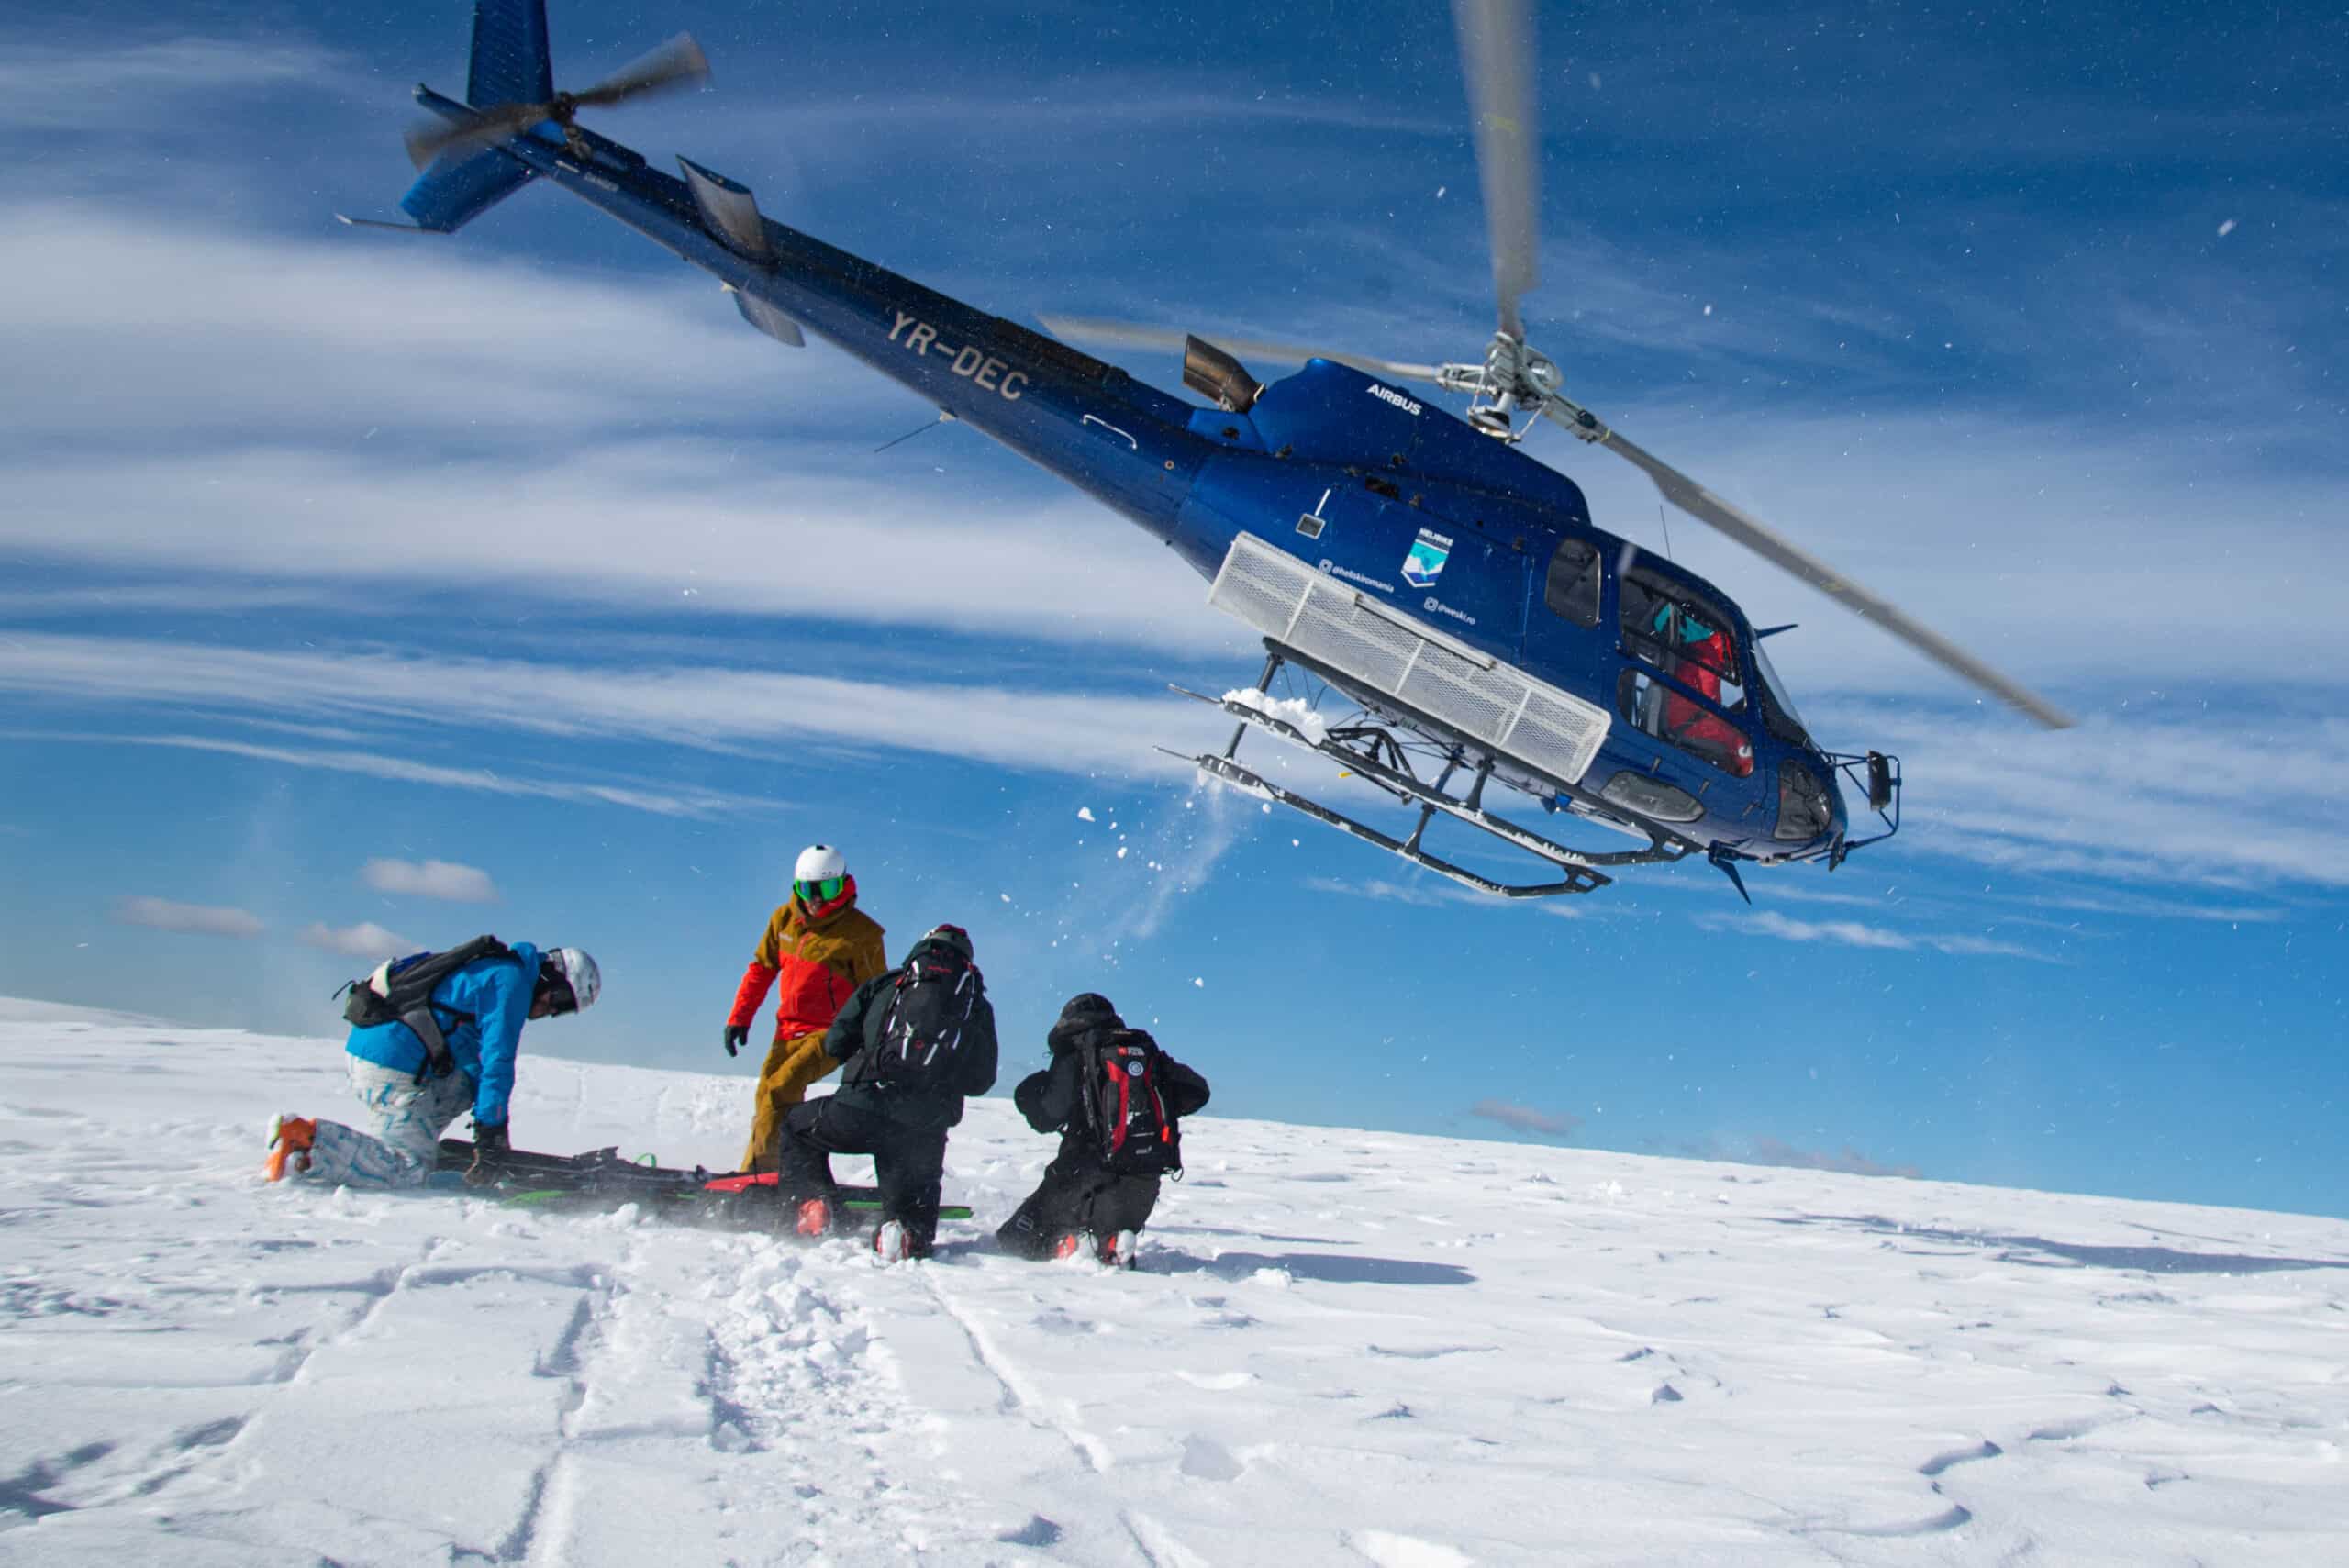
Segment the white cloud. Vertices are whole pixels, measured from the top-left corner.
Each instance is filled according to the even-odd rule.
[[[369,921],[344,928],[331,928],[314,920],[298,934],[301,940],[313,947],[362,960],[381,960],[420,950],[420,945]]]
[[[0,129],[126,129],[142,123],[184,131],[186,123],[170,118],[174,97],[254,91],[290,84],[326,84],[340,68],[340,57],[314,44],[271,39],[185,37],[105,49],[64,48],[17,32],[8,36],[0,57]]]
[[[2125,715],[2090,717],[2074,730],[2050,735],[1914,706],[1843,708],[1852,728],[1904,758],[1907,827],[1888,849],[1971,861],[2010,873],[2235,888],[2288,884],[2349,885],[2349,846],[2332,827],[2349,806],[2349,721],[2333,716],[2325,692],[2313,689],[2219,703],[2147,703]]]
[[[0,415],[29,443],[0,464],[13,503],[0,517],[0,544],[89,568],[213,573],[179,592],[227,602],[239,594],[328,595],[359,610],[387,608],[386,590],[445,595],[451,585],[703,617],[712,611],[931,625],[1021,637],[1240,651],[1248,640],[1203,605],[1204,584],[1142,533],[957,428],[938,432],[916,458],[873,459],[871,429],[926,406],[832,348],[789,353],[742,325],[715,289],[660,279],[617,285],[549,261],[500,261],[463,250],[218,232],[150,216],[136,222],[83,205],[19,208],[0,234],[0,358],[81,365],[70,397],[17,379],[0,383]],[[165,302],[141,281],[160,226],[169,230],[179,289]],[[353,397],[318,397],[322,384],[364,388]]]
[[[1902,951],[1927,950],[1954,956],[1997,956],[2061,962],[2060,955],[2037,947],[1965,933],[1912,933],[1852,920],[1804,921],[1765,910],[1730,915],[1699,916],[1698,924],[1710,930],[1738,930],[1798,942],[1821,942],[1879,951]]]
[[[777,808],[781,802],[688,787],[656,789],[598,784],[538,780],[484,770],[437,766],[366,751],[340,751],[271,747],[212,737],[184,734],[150,736],[116,733],[17,730],[6,732],[12,738],[55,741],[159,747],[244,757],[292,766],[521,797],[613,806],[666,816],[704,817]]]
[[[116,906],[115,918],[121,923],[172,931],[246,939],[258,936],[265,928],[261,918],[239,907],[194,905],[144,895],[125,897]]]
[[[198,706],[217,712],[303,713],[429,726],[636,740],[715,751],[818,740],[953,756],[1022,768],[1149,777],[1188,776],[1188,764],[1158,754],[1157,743],[1208,745],[1219,724],[1207,710],[1169,700],[1031,692],[982,685],[899,684],[763,671],[676,665],[606,669],[524,662],[250,651],[209,646],[20,633],[0,641],[0,690],[98,701]],[[279,754],[275,750],[179,736],[153,742],[192,746],[483,788],[500,787],[496,779],[365,752]],[[605,785],[535,784],[508,791],[570,797],[616,797]]]
[[[416,862],[392,858],[376,858],[366,862],[360,875],[368,886],[385,893],[466,903],[492,903],[500,896],[489,873],[478,868],[436,859]]]

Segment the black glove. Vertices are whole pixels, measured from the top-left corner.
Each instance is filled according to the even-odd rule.
[[[728,1025],[725,1029],[723,1038],[725,1048],[729,1057],[735,1056],[740,1049],[748,1042],[748,1026]]]
[[[510,1151],[507,1124],[485,1125],[476,1122],[473,1129],[474,1158],[463,1175],[468,1185],[486,1184],[497,1180],[503,1170],[504,1158]]]

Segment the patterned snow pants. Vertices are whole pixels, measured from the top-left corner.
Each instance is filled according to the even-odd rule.
[[[296,1173],[302,1179],[332,1184],[393,1188],[421,1186],[437,1168],[439,1140],[446,1128],[473,1109],[475,1083],[460,1070],[417,1084],[412,1073],[382,1066],[348,1054],[345,1058],[351,1084],[366,1113],[365,1130],[324,1119],[318,1120],[308,1167]]]

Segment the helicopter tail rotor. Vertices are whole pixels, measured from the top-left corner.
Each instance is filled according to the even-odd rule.
[[[544,6],[537,0],[525,6],[495,9],[536,13],[539,70],[527,80],[544,95],[467,108],[462,114],[433,119],[412,128],[404,138],[410,159],[420,171],[446,154],[468,152],[494,145],[549,121],[557,125],[570,137],[578,109],[604,107],[705,83],[710,75],[707,56],[690,34],[679,34],[592,86],[577,93],[547,91],[551,76],[544,65]],[[511,73],[492,73],[484,83],[482,28],[477,25],[471,91],[496,91],[501,84],[510,85]]]

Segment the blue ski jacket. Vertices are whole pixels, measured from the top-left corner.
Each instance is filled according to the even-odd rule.
[[[513,943],[511,959],[485,958],[467,965],[442,981],[432,992],[431,1004],[456,1067],[475,1087],[473,1120],[479,1126],[502,1126],[507,1122],[521,1031],[531,1007],[540,969],[540,951],[529,943]],[[424,1070],[429,1057],[422,1040],[402,1022],[352,1029],[345,1048],[350,1054],[385,1068],[414,1073]]]

